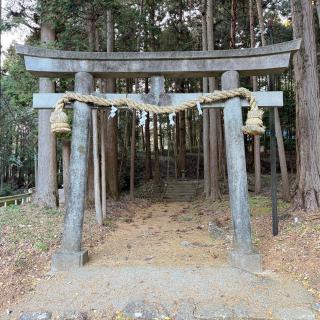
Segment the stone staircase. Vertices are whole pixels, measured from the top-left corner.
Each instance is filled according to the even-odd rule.
[[[196,198],[196,196],[202,192],[203,190],[203,185],[201,182],[194,180],[170,180],[165,183],[165,186],[163,194],[162,199],[168,201],[191,201]]]

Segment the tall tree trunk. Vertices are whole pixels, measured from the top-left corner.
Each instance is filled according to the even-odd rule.
[[[90,208],[94,203],[94,169],[93,154],[93,150],[92,131],[92,124],[90,125],[89,134],[90,134],[89,141],[88,163],[88,176],[87,183],[86,202],[86,206]]]
[[[122,149],[120,153],[121,154],[120,158],[120,162],[118,170],[118,173],[119,179],[122,175],[122,171],[126,169],[127,165],[127,163],[128,153],[130,140],[129,133],[131,137],[131,133],[129,129],[130,127],[129,121],[130,122],[129,114],[129,110],[125,110],[124,113],[124,119],[121,120],[120,116],[118,118],[119,126],[122,120],[123,124],[124,122],[124,137],[123,142]],[[129,89],[129,87],[126,88]]]
[[[231,20],[230,37],[230,48],[234,49],[235,47],[236,49],[236,33],[237,15],[237,0],[232,0],[231,5]]]
[[[100,116],[101,122],[100,120],[101,129],[100,127],[101,139],[101,195],[102,211],[102,215],[103,219],[106,218],[107,212],[107,197],[106,168],[106,113],[103,109],[100,112]]]
[[[315,27],[312,4],[310,0],[291,0],[292,10],[294,38],[301,38],[302,42],[300,50],[296,53],[293,60],[295,76],[296,100],[296,128],[297,150],[297,187],[294,199],[295,207],[311,211],[319,209],[320,205],[320,122],[319,107],[320,103],[319,82],[317,71],[317,59],[316,50]]]
[[[67,207],[69,196],[69,173],[70,161],[71,145],[71,141],[66,139],[65,139],[61,142],[63,143],[62,148],[63,169],[63,184],[65,203],[65,207]]]
[[[185,111],[180,111],[179,114],[179,168],[182,178],[184,178],[186,173],[186,126],[185,115]]]
[[[37,191],[38,181],[38,158],[36,148],[34,148],[34,178],[35,188]],[[2,173],[2,177],[4,180],[4,170],[2,171],[3,175]],[[3,183],[3,179],[2,182]],[[1,185],[3,186],[3,184]]]
[[[190,109],[186,111],[187,113],[187,133],[188,131],[187,138],[187,149],[190,151],[188,152],[192,152],[193,142],[193,129],[192,116],[192,112],[194,112]]]
[[[88,40],[89,51],[95,51],[96,47],[96,19],[90,14],[88,18],[87,24],[87,28]]]
[[[95,192],[94,187],[95,189],[94,174],[93,146],[92,133],[92,125],[91,123],[90,129],[90,133],[88,161],[88,177],[87,182],[86,203],[87,207],[91,207],[95,201]],[[88,43],[89,51],[95,51],[95,46],[96,40],[95,36],[96,24],[95,18],[94,18],[90,8],[88,8],[89,12],[87,20],[87,29]]]
[[[158,118],[157,114],[153,114],[153,136],[154,158],[154,174],[153,176],[155,183],[159,183],[160,179],[160,169],[159,156],[158,135]],[[156,39],[155,34],[156,16],[156,1],[153,0],[149,2],[149,22],[151,27],[149,32],[150,38],[150,43],[149,41],[151,51],[156,51]],[[151,87],[152,85],[152,79],[151,81]],[[153,88],[150,89],[153,90]]]
[[[197,144],[197,150],[198,148],[197,157],[197,164],[196,177],[197,181],[199,180],[200,170],[200,146],[201,141],[200,137],[201,133],[201,123],[199,120],[196,126],[197,133],[195,134],[196,138],[195,140]]]
[[[145,180],[148,181],[152,179],[152,166],[151,151],[150,132],[150,116],[148,111],[146,118],[145,125],[145,151],[146,155],[145,164]]]
[[[163,129],[162,124],[163,118],[161,114],[158,115],[159,123],[159,137],[160,147],[161,155],[164,155],[164,147],[163,138],[164,140],[163,133]]]
[[[282,132],[280,124],[280,120],[278,110],[276,107],[274,111],[275,115],[275,131],[276,137],[278,144],[278,149],[280,165],[282,178],[282,196],[285,201],[290,201],[291,197],[290,196],[289,182],[288,175],[286,159]]]
[[[155,183],[159,183],[160,181],[160,169],[159,156],[158,137],[158,118],[157,114],[154,113],[153,116],[153,127],[154,153],[154,179]]]
[[[320,0],[316,0],[316,5],[317,13],[319,28],[320,26]]]
[[[136,112],[137,111],[133,110],[132,115],[132,122],[131,141],[131,146],[130,165],[130,197],[133,201],[134,197],[134,190],[135,170],[135,163],[136,143]]]
[[[145,150],[145,137],[144,128],[145,127],[141,126],[141,138],[142,150]]]
[[[203,155],[204,177],[204,193],[207,198],[210,197],[211,182],[210,181],[210,156],[209,133],[209,110],[204,108],[203,113]],[[207,22],[206,18],[207,6],[206,0],[202,0],[202,47],[203,51],[206,51],[208,47],[207,38]],[[204,93],[208,92],[208,78],[204,77],[203,80],[203,91]]]
[[[96,109],[92,110],[92,120],[93,148],[93,152],[94,174],[94,185],[95,205],[96,219],[98,224],[102,226],[103,220],[101,202],[101,195],[100,172],[100,167],[99,150],[98,127],[98,111],[99,110]]]
[[[113,118],[108,118],[107,124],[106,137],[106,144],[107,146],[106,151],[107,173],[107,179],[109,192],[111,197],[116,200],[119,198],[119,188],[118,165],[118,117],[117,115]],[[114,23],[113,14],[111,10],[107,10],[107,52],[114,52]],[[107,92],[115,92],[116,88],[114,79],[107,79]]]
[[[179,121],[180,116],[179,112],[176,112],[175,129],[174,127],[175,132],[173,141],[174,141],[175,162],[176,169],[175,176],[176,180],[180,175],[180,164],[179,160],[180,148],[180,126]]]
[[[261,39],[262,46],[266,46],[267,44],[265,36],[265,28],[263,15],[262,2],[261,0],[256,0],[257,9],[258,13],[259,27],[260,27]]]
[[[36,203],[50,207],[56,207],[58,203],[57,167],[56,150],[56,140],[55,136],[50,129],[50,122],[51,110],[45,110],[39,109],[38,114],[39,123],[38,130],[38,181],[36,193]],[[55,41],[55,32],[50,25],[43,23],[41,26],[41,41],[45,44],[51,41]],[[50,78],[39,78],[39,91],[43,93],[55,93],[55,84]]]
[[[210,134],[209,138],[210,154],[210,195],[211,199],[216,200],[220,199],[219,177],[218,160],[218,130],[217,126],[219,125],[220,119],[218,110],[212,108],[209,112],[209,120],[210,126],[209,130]],[[214,50],[214,41],[213,18],[213,0],[207,0],[207,32],[208,50]],[[209,92],[213,92],[216,88],[215,78],[211,77],[209,79]]]
[[[256,135],[255,135],[253,139],[254,139],[254,161],[255,183],[255,194],[259,194],[261,191],[261,167],[260,146],[260,136]],[[249,8],[250,30],[250,37],[251,47],[254,48],[256,43],[255,42],[254,21],[254,13],[253,0],[249,0]],[[257,91],[258,90],[258,86],[257,77],[253,75],[252,80],[253,91]]]
[[[280,123],[280,119],[278,114],[278,110],[275,110],[275,129],[277,130],[276,134],[278,149],[278,153],[281,166],[282,189],[282,193],[285,200],[289,200],[290,198],[289,184],[288,177],[285,152],[283,140],[281,127]],[[267,43],[265,35],[265,28],[263,16],[263,12],[262,7],[261,0],[256,0],[258,12],[259,21],[261,36],[262,45],[264,46],[268,44]]]

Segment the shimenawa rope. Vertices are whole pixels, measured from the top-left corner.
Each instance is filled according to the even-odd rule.
[[[255,98],[249,90],[245,88],[238,88],[231,90],[219,91],[197,98],[199,99],[187,101],[179,105],[173,106],[160,106],[149,104],[139,103],[127,98],[119,99],[108,99],[90,95],[84,95],[76,93],[68,92],[56,103],[54,111],[51,115],[50,121],[51,123],[51,131],[56,133],[61,132],[68,132],[71,130],[68,122],[68,118],[66,114],[63,110],[66,104],[76,101],[92,104],[103,107],[126,107],[132,109],[156,113],[154,114],[172,113],[186,110],[197,106],[197,103],[204,104],[209,104],[214,102],[223,101],[231,98],[238,97],[246,98],[249,102],[250,106],[250,110],[248,111],[246,123],[242,128],[242,131],[247,134],[254,135],[260,135],[264,134],[265,130],[262,119],[263,115],[263,110],[258,108]]]

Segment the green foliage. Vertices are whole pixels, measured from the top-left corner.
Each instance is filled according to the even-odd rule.
[[[32,104],[32,94],[35,90],[37,85],[37,79],[33,77],[27,72],[25,70],[24,64],[22,60],[15,52],[13,48],[11,48],[8,53],[9,53],[4,63],[4,66],[2,72],[5,73],[1,80],[1,86],[3,95],[8,98],[9,106],[19,107],[18,111],[22,111],[20,113],[28,111]]]
[[[38,28],[39,14],[36,8],[35,9],[35,4],[36,0],[7,0],[6,5],[3,9],[3,13],[1,14],[0,31],[7,31],[13,28],[23,25],[27,27],[33,31],[36,32]]]
[[[25,187],[29,186],[33,179],[30,175],[33,169],[34,153],[36,145],[36,114],[32,108],[32,93],[37,91],[37,80],[25,71],[24,65],[22,59],[17,55],[13,49],[10,49],[2,69],[1,86],[0,126],[0,171],[3,175],[9,167],[17,173],[16,177],[7,177],[7,182],[12,186],[16,185],[20,188],[25,181],[18,178],[25,174],[30,177]]]
[[[112,10],[115,24],[115,51],[165,51],[202,50],[202,1],[136,0],[75,0],[9,0],[0,26],[3,31],[21,25],[27,26],[31,31],[26,43],[42,46],[40,39],[40,16],[43,23],[48,23],[56,30],[56,41],[45,43],[45,47],[79,51],[92,50],[92,40],[98,44],[99,50],[105,51],[107,42],[107,11]],[[0,192],[7,193],[15,187],[34,185],[33,165],[37,139],[36,124],[36,113],[31,109],[32,93],[38,91],[38,80],[26,72],[21,58],[15,54],[14,50],[10,49],[3,66],[1,82],[0,133],[0,173],[5,175],[6,189]],[[292,31],[290,23],[284,24],[283,19],[290,16],[290,0],[263,0],[268,42],[282,42],[292,39]],[[286,147],[294,151],[295,143],[295,113],[294,108],[295,100],[292,82],[292,75],[289,71],[280,77],[278,89],[284,91],[285,105],[280,111],[281,123],[283,127]],[[215,49],[228,49],[230,40],[231,10],[231,0],[216,0],[213,18],[215,41]],[[237,1],[237,23],[236,48],[250,47],[248,1]],[[122,170],[128,172],[126,164],[129,157],[126,149],[129,144],[130,135],[125,136],[128,131],[130,132],[131,122],[125,113],[121,113],[118,134],[120,157],[124,156]],[[166,79],[165,87],[168,91],[201,92],[202,79]],[[74,79],[56,79],[56,92],[73,91]],[[133,81],[126,82],[121,78],[117,82],[117,90],[122,93],[131,90]],[[258,21],[255,15],[255,26],[256,41],[260,40]],[[266,87],[266,78],[260,78],[259,83],[260,88]],[[242,79],[242,85],[250,87],[249,79]],[[167,132],[166,117],[163,117],[162,128]],[[141,80],[139,91],[143,93],[145,80]],[[137,144],[141,150],[141,140],[138,135]],[[193,119],[198,122],[201,118],[196,114]],[[126,175],[123,185],[127,185],[128,173]],[[71,122],[72,114],[67,111]],[[58,142],[59,153],[61,148]],[[58,162],[61,157],[58,153]],[[92,27],[97,29],[92,32]],[[266,115],[266,125],[268,120]]]
[[[45,252],[49,250],[49,248],[47,244],[42,241],[37,241],[34,245],[35,249],[39,251]]]
[[[7,184],[9,183],[4,183],[1,190],[0,191],[0,197],[2,197],[9,196],[14,194],[14,190],[12,186],[13,185]]]
[[[7,207],[0,207],[0,230],[5,226],[12,226],[18,224],[22,224],[26,223],[25,217],[21,214],[21,210],[19,206],[11,205]]]

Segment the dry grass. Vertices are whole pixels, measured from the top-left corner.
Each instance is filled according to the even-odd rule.
[[[62,233],[63,217],[63,211],[57,209],[41,208],[34,204],[25,204],[27,205],[3,207],[0,208],[0,266],[1,270],[0,277],[0,310],[11,304],[20,297],[35,289],[37,283],[42,279],[48,276],[48,272],[50,269],[50,260],[53,253],[58,247],[60,243]],[[120,219],[131,217],[138,203],[130,202],[125,198],[120,202],[116,202],[108,201],[108,218],[105,222],[105,226],[101,227],[96,224],[93,211],[89,210],[86,211],[83,236],[83,246],[87,248],[94,248],[104,241],[106,237],[116,226],[116,222]]]

